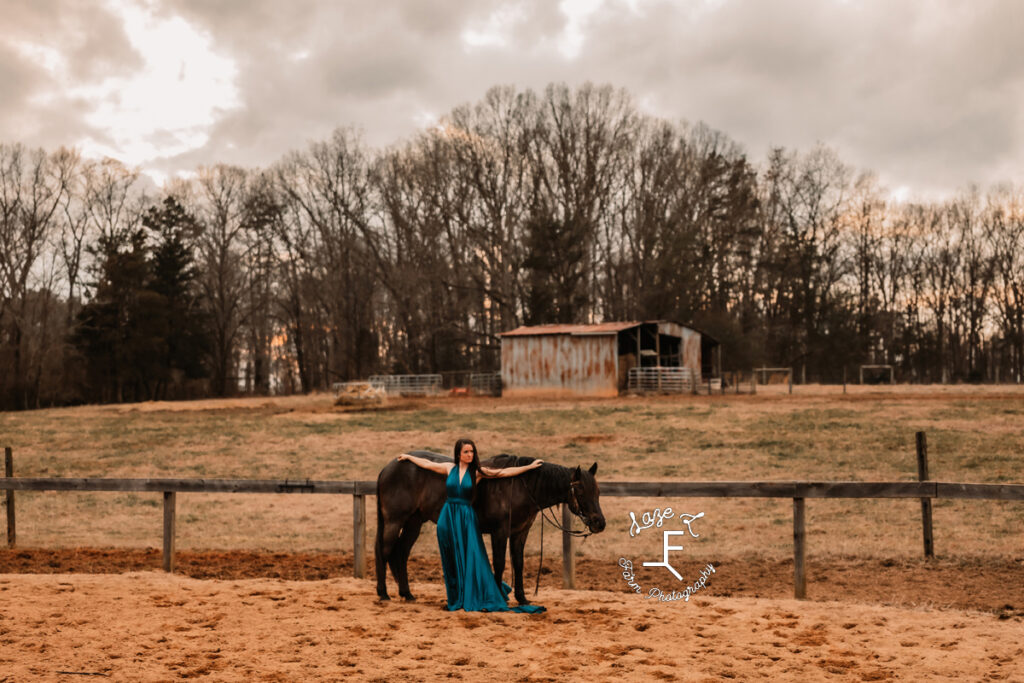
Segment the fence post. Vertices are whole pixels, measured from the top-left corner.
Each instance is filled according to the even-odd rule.
[[[847,370],[844,364],[843,371],[843,394],[845,395],[847,392]]]
[[[175,565],[175,523],[176,501],[176,492],[170,491],[163,491],[163,568],[165,572],[173,573]]]
[[[7,546],[11,548],[15,547],[16,541],[15,502],[15,490],[6,490],[6,497],[7,538]],[[13,456],[11,447],[5,447],[5,477],[13,477]]]
[[[751,385],[751,394],[756,396],[757,390],[757,380],[756,369],[752,369],[751,374],[752,374]]]
[[[926,558],[934,558],[932,515],[932,502],[930,498],[921,497],[924,552]],[[919,481],[925,481],[929,480],[926,433],[920,430],[916,435],[916,443],[918,474]]]
[[[353,556],[353,569],[355,578],[364,578],[366,571],[366,496],[362,494],[353,494],[353,537],[354,541]]]
[[[567,531],[563,531],[562,540],[563,568],[563,588],[570,589],[575,589],[575,560],[573,544],[573,537]],[[572,515],[570,510],[568,504],[562,503],[562,525],[564,529],[570,529],[572,524]]]
[[[794,510],[794,598],[799,599],[806,599],[806,572],[805,568],[806,544],[805,519],[805,498],[793,498]]]
[[[794,368],[790,366],[788,376],[789,376],[788,391],[789,394],[792,394],[793,388],[793,376]]]

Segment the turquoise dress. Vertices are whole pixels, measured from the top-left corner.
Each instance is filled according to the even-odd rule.
[[[499,590],[485,551],[475,512],[470,501],[471,483],[464,474],[461,481],[458,474],[459,466],[454,466],[446,479],[447,499],[440,513],[437,523],[437,534],[447,596],[447,609],[453,611],[462,609],[466,611],[509,611],[531,613],[539,613],[545,611],[544,607],[533,605],[508,606],[508,595],[512,588],[504,582]]]

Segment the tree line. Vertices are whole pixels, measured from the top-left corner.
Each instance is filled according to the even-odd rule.
[[[64,147],[54,152],[0,144],[0,408],[19,408],[92,401],[121,401],[313,390],[371,374],[498,370],[501,332],[525,324],[671,319],[694,325],[722,342],[726,370],[765,365],[798,367],[809,380],[839,381],[844,368],[864,363],[890,363],[904,382],[1020,380],[1024,369],[1024,193],[1012,186],[965,190],[939,203],[894,202],[873,175],[848,167],[831,149],[775,150],[756,163],[728,136],[705,126],[670,122],[641,113],[625,91],[588,84],[576,89],[551,84],[541,93],[498,86],[405,142],[372,150],[349,128],[258,170],[216,165],[148,191],[140,173],[113,160],[91,161]]]

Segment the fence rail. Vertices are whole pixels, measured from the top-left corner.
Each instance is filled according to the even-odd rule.
[[[307,493],[330,494],[375,495],[376,481],[263,480],[193,479],[166,479],[146,478],[124,479],[100,478],[51,478],[21,477],[0,480],[0,489],[28,491],[133,492],[218,493]]]
[[[1024,501],[1024,484],[988,484],[924,481],[869,482],[762,481],[652,482],[614,481],[601,483],[602,496],[625,497],[719,497],[792,498],[794,503],[794,591],[798,599],[806,596],[805,530],[805,507],[807,498],[901,498]],[[354,576],[362,579],[366,573],[366,496],[375,494],[376,482],[370,481],[178,479],[39,478],[41,477],[0,477],[0,490],[8,491],[8,546],[14,546],[14,491],[98,491],[117,492],[130,491],[162,493],[164,505],[163,546],[163,566],[166,571],[174,570],[176,494],[181,493],[257,493],[340,494],[353,496]],[[574,588],[573,537],[563,532],[563,586]],[[567,506],[562,506],[563,522],[570,521]],[[926,549],[930,542],[930,534],[926,530]]]
[[[684,497],[809,498],[916,498],[1024,501],[1024,485],[941,482],[932,481],[876,482],[751,481],[659,482],[601,481],[601,495],[605,497]],[[159,479],[63,478],[13,477],[0,479],[0,490],[28,491],[135,492],[222,493],[287,493],[375,495],[376,481],[295,480]]]

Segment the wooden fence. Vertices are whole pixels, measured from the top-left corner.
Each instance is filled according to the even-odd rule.
[[[925,481],[882,482],[820,482],[798,481],[736,482],[606,482],[601,483],[601,497],[710,497],[789,498],[793,501],[794,564],[794,595],[801,600],[806,594],[806,545],[805,512],[807,499],[830,498],[922,499],[925,555],[932,555],[931,517],[931,499],[952,499],[1024,501],[1024,484],[978,484]],[[353,496],[354,576],[365,578],[367,559],[366,518],[366,497],[375,494],[376,483],[371,481],[250,480],[200,479],[13,478],[11,451],[6,449],[5,477],[0,479],[0,490],[7,490],[7,521],[8,545],[13,547],[16,539],[14,496],[16,491],[66,491],[151,492],[163,495],[163,569],[170,572],[174,571],[176,498],[178,493],[284,493],[339,494]],[[575,589],[573,536],[563,533],[563,586]],[[566,526],[572,520],[567,507],[563,505],[562,518]]]

